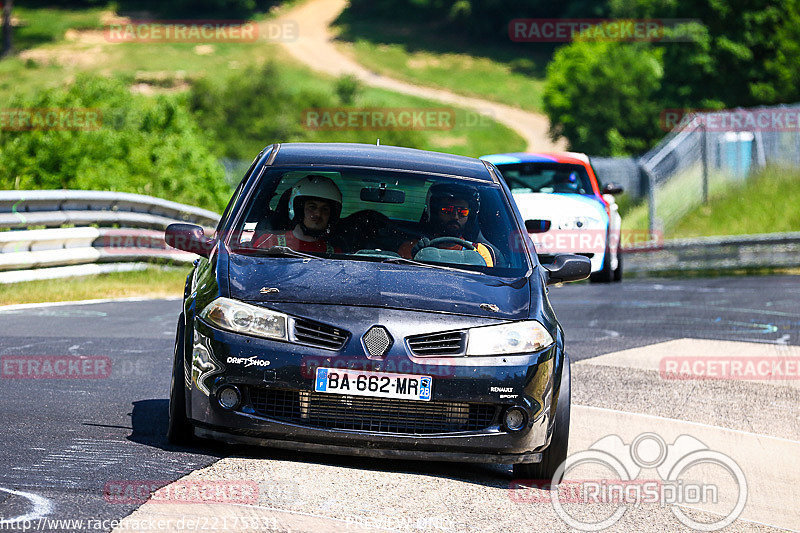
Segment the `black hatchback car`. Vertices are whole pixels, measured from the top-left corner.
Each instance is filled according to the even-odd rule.
[[[183,309],[178,321],[170,402],[169,440],[181,444],[198,437],[307,451],[377,457],[513,464],[516,477],[550,479],[566,455],[569,429],[570,374],[563,333],[547,297],[546,284],[587,278],[591,265],[585,257],[562,254],[538,259],[509,191],[493,164],[471,158],[396,147],[349,144],[297,144],[270,145],[258,156],[233,195],[213,238],[206,238],[201,227],[174,223],[165,232],[170,245],[202,255],[187,279]]]

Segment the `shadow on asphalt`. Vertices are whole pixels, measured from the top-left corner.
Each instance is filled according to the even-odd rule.
[[[166,436],[168,425],[169,400],[165,399],[136,400],[132,405],[131,422],[132,432],[128,440],[167,451],[176,451],[194,453],[199,453],[220,458],[227,456],[230,451],[224,445],[209,441],[197,441],[197,446],[186,447],[173,445],[169,443]]]

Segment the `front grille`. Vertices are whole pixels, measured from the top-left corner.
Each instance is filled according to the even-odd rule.
[[[343,347],[348,337],[348,333],[340,329],[324,324],[303,319],[296,319],[294,322],[294,338],[297,342],[327,349],[338,350]]]
[[[436,333],[416,336],[408,338],[408,344],[410,349],[414,355],[421,356],[454,355],[463,355],[465,351],[465,332],[446,332],[444,333]]]
[[[499,408],[491,404],[476,404],[449,402],[427,402],[318,393],[312,392],[249,387],[251,404],[258,415],[315,428],[367,431],[401,434],[427,434],[483,430],[493,425]]]

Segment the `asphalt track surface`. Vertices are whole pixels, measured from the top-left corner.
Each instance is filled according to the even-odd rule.
[[[110,359],[111,373],[100,379],[17,379],[4,374],[0,382],[2,469],[0,473],[0,530],[19,530],[22,522],[13,520],[28,515],[33,531],[112,530],[110,520],[140,516],[175,516],[175,510],[134,503],[111,503],[104,498],[104,487],[120,480],[149,480],[160,487],[190,474],[189,479],[257,479],[263,494],[256,506],[262,527],[283,530],[380,529],[452,531],[566,529],[548,505],[534,504],[509,492],[510,468],[501,466],[395,461],[382,462],[249,448],[202,445],[189,449],[168,446],[164,437],[173,339],[180,300],[150,300],[0,309],[0,356],[97,356]],[[682,432],[730,454],[739,450],[751,493],[743,517],[725,530],[800,530],[800,455],[800,396],[797,385],[744,381],[664,381],[648,364],[660,353],[683,353],[722,346],[750,353],[800,353],[800,278],[798,277],[637,280],[610,285],[575,284],[551,289],[551,299],[564,328],[573,364],[573,415],[570,453],[587,449],[600,435],[619,434],[626,443],[644,430],[658,431],[669,444]],[[689,530],[663,509],[630,514],[610,530],[643,529],[658,531]],[[197,504],[183,513],[232,517],[253,511],[240,506],[228,509]],[[88,519],[82,529],[50,521],[61,519]],[[395,521],[377,521],[381,513],[391,515]],[[252,530],[227,522],[227,529]],[[189,531],[175,527],[149,530]],[[604,427],[593,432],[593,421]],[[384,498],[392,498],[390,513]]]

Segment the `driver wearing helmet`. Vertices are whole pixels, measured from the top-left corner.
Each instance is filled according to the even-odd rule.
[[[341,250],[336,249],[327,242],[332,227],[338,222],[342,207],[342,194],[331,178],[320,175],[309,175],[296,182],[289,197],[289,216],[294,225],[293,229],[282,234],[274,234],[268,233],[260,236],[251,245],[255,247],[268,248],[275,246],[286,246],[296,251],[315,252],[340,253]]]
[[[423,220],[432,239],[443,237],[449,237],[463,240],[466,226],[469,221],[476,221],[480,206],[480,197],[478,192],[465,186],[453,184],[434,184],[429,188]],[[407,241],[400,246],[398,252],[403,258],[412,259],[423,248],[430,245],[430,240],[424,237],[422,239]],[[483,259],[488,267],[493,267],[496,263],[494,252],[490,247],[478,242],[472,242],[474,249]],[[453,242],[447,242],[436,246],[443,249],[458,250],[469,249],[463,245]]]

